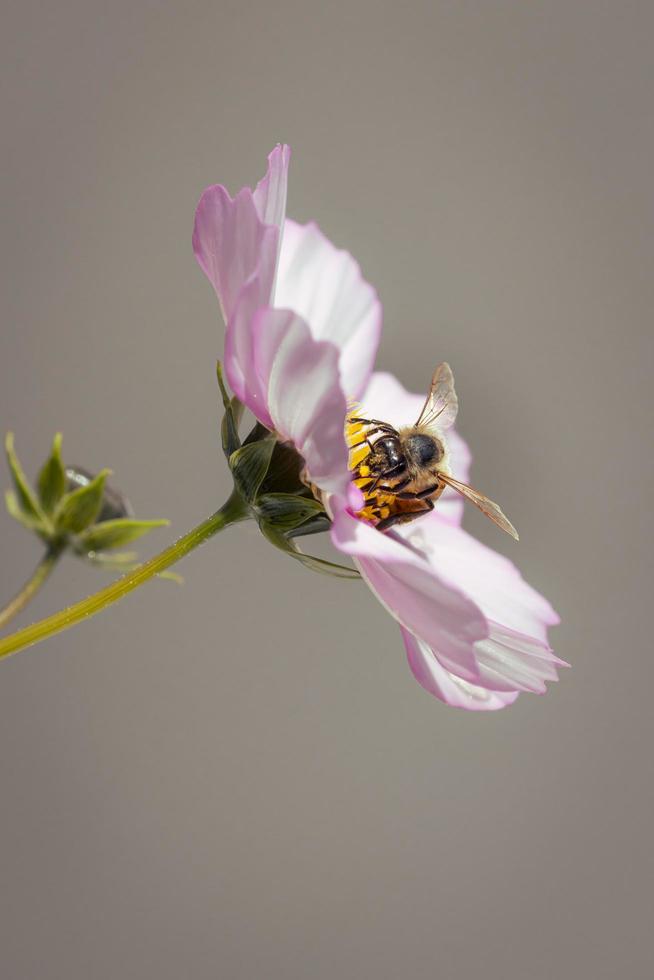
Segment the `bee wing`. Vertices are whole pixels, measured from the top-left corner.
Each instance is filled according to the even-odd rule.
[[[500,507],[480,492],[469,486],[454,479],[450,476],[439,472],[439,479],[472,503],[498,526],[512,536],[515,540],[519,540],[519,536],[515,528],[504,514]]]
[[[431,387],[424,406],[418,419],[416,425],[430,425],[437,422],[439,429],[446,429],[452,426],[456,418],[458,409],[458,401],[455,390],[453,374],[450,367],[445,361],[437,366],[432,378]]]

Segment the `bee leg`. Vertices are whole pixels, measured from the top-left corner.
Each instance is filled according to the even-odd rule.
[[[368,431],[366,438],[357,443],[351,445],[347,448],[351,451],[363,445],[367,444],[372,452],[374,448],[373,444],[370,441],[368,437],[369,436],[381,430],[374,428]]]
[[[376,526],[377,531],[385,531],[397,524],[402,523],[406,523],[422,515],[430,512],[434,507],[432,500],[421,500],[422,507],[413,511],[407,511],[393,514],[379,522]]]
[[[438,489],[440,484],[437,481],[437,483],[418,492],[409,492],[411,491],[395,494],[401,499],[406,499],[423,500],[433,494]]]
[[[368,419],[351,416],[348,421],[352,422],[376,426],[379,431],[385,431],[396,435],[396,429],[388,423],[375,419]]]
[[[400,476],[406,472],[406,465],[402,462],[379,474],[372,485],[368,490],[369,491],[377,488],[381,480],[392,478],[396,476]]]
[[[399,496],[403,496],[397,492],[411,483],[411,479],[412,478],[408,477],[396,484],[392,487],[384,485],[380,485],[376,488],[381,492],[387,493],[389,494]]]

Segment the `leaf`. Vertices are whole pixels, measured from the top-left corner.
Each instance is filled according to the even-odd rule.
[[[61,433],[57,433],[54,438],[50,456],[40,471],[38,478],[38,490],[40,502],[45,512],[51,514],[65,491],[66,479],[65,472],[61,457],[61,451],[62,437]]]
[[[47,526],[47,519],[25,475],[14,448],[14,434],[8,431],[5,441],[5,447],[7,459],[15,490],[15,500],[21,511],[28,517],[38,522],[40,526]]]
[[[79,534],[95,522],[102,506],[105,481],[111,470],[105,469],[86,485],[64,495],[61,499],[54,515],[56,529]]]
[[[326,513],[319,513],[297,527],[292,529],[287,532],[287,537],[292,538],[320,533],[324,533],[330,529],[332,522]]]
[[[256,498],[260,487],[267,473],[275,443],[274,438],[267,438],[241,447],[229,456],[229,464],[237,487],[247,502],[252,503]]]
[[[245,406],[235,397],[230,398],[225,386],[221,362],[217,361],[217,378],[225,411],[221,425],[221,438],[223,450],[228,459],[241,445],[238,428]]]
[[[275,527],[283,531],[288,531],[298,527],[312,517],[324,512],[322,505],[314,498],[304,497],[286,493],[271,493],[260,496],[256,503],[256,509],[261,518]]]
[[[121,547],[143,536],[155,528],[169,525],[169,520],[151,520],[147,521],[127,518],[122,518],[100,522],[86,529],[80,536],[80,542],[85,550],[96,552],[110,550],[117,547]]]
[[[6,507],[9,515],[30,531],[43,532],[43,524],[39,519],[28,516],[20,506],[16,494],[9,489],[5,494]]]
[[[122,570],[127,571],[139,564],[137,551],[109,554],[103,553],[87,552],[82,548],[75,547],[75,553],[80,557],[88,560],[91,564],[109,569]]]
[[[316,572],[338,578],[349,580],[357,580],[361,579],[361,575],[357,569],[346,566],[313,556],[304,553],[298,550],[294,556],[304,564],[309,569]]]
[[[355,569],[309,555],[303,553],[277,529],[262,521],[260,525],[262,532],[269,542],[292,557],[300,561],[307,567],[313,571],[345,579],[361,579],[360,573]]]

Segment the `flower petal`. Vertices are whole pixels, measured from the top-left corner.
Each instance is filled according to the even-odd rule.
[[[470,710],[482,711],[497,710],[512,704],[518,696],[518,691],[501,692],[488,690],[481,686],[472,684],[448,672],[439,662],[430,648],[402,627],[402,632],[410,668],[418,683],[431,694],[449,705]]]
[[[415,394],[408,391],[402,385],[392,374],[385,372],[374,372],[360,400],[360,411],[363,416],[387,421],[396,428],[414,424],[419,416],[425,402],[426,394]],[[453,476],[463,482],[468,482],[471,460],[471,453],[466,443],[454,428],[447,430],[446,438],[449,454],[449,467]],[[436,511],[442,519],[460,525],[463,516],[464,502],[460,495],[447,488],[436,504]]]
[[[204,190],[196,211],[193,236],[193,249],[199,263],[217,292],[225,322],[231,317],[244,286],[249,285],[249,302],[248,311],[251,315],[258,307],[269,303],[273,287],[281,233],[285,214],[290,147],[279,145],[269,155],[267,172],[253,192],[243,187],[233,199],[223,185],[213,185]],[[244,320],[246,311],[242,307],[241,316]]]
[[[254,202],[261,220],[264,224],[273,225],[281,229],[284,222],[286,208],[288,172],[291,152],[289,146],[280,144],[268,155],[268,169],[266,175],[259,182],[253,194]]]
[[[440,568],[395,535],[382,533],[352,515],[344,506],[333,506],[332,540],[336,547],[354,558],[362,574],[375,594],[398,622],[438,651],[439,660],[451,673],[472,683],[480,682],[480,672],[474,648],[476,642],[488,636],[488,625],[480,609],[464,592],[440,573]]]
[[[492,623],[488,639],[476,643],[476,652],[481,674],[482,684],[489,689],[497,691],[518,690],[541,694],[546,693],[546,682],[558,682],[557,667],[568,665],[554,655],[546,643],[540,642],[532,637],[525,636],[501,625]]]
[[[343,424],[347,403],[339,382],[339,351],[333,344],[315,339],[303,319],[290,310],[262,309],[255,315],[252,326],[252,359],[247,369],[245,403],[263,423],[278,433],[281,441],[291,441],[305,461],[308,477],[328,494],[347,494],[350,484],[350,475],[347,464],[348,455]]]
[[[269,302],[273,285],[279,237],[279,228],[264,225],[259,217],[252,193],[248,188],[243,188],[233,200],[223,186],[215,185],[204,190],[196,211],[193,239],[193,248],[198,262],[214,287],[220,302],[224,320],[228,321],[235,307],[241,291],[245,284],[256,279],[258,289],[253,297],[254,309]]]
[[[347,398],[359,398],[370,377],[381,333],[382,309],[374,288],[363,279],[359,265],[348,252],[339,250],[325,237],[314,222],[303,226],[287,219],[284,229],[275,294],[275,307],[292,309],[306,320],[315,338],[329,341],[339,348],[342,386]]]
[[[542,642],[547,641],[547,627],[556,625],[560,620],[548,601],[527,583],[510,560],[484,545],[463,529],[439,521],[432,513],[398,529],[398,534],[426,555],[432,565],[440,569],[454,587],[461,588],[481,609],[488,620],[506,625],[515,631],[535,638]]]
[[[482,612],[488,623],[488,636],[476,642],[474,648],[481,686],[498,691],[528,690],[537,693],[545,692],[545,682],[557,680],[556,667],[567,665],[552,654],[547,641],[547,628],[559,623],[559,618],[546,599],[528,584],[509,560],[482,544],[462,529],[441,521],[434,515],[428,515],[413,523],[399,528],[398,534],[423,553],[430,564],[440,569],[444,578],[452,587],[461,589]],[[429,643],[435,656],[444,663],[438,644]]]

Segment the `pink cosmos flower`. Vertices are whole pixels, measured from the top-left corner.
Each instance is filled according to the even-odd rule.
[[[331,538],[336,548],[350,556],[375,594],[399,624],[413,675],[426,690],[449,705],[475,710],[492,710],[510,705],[523,690],[542,694],[563,662],[554,656],[547,642],[547,629],[559,620],[548,602],[524,581],[511,562],[476,541],[461,528],[463,501],[447,489],[430,514],[384,533],[356,516],[362,502],[349,470],[345,430],[348,403],[357,400],[362,416],[382,419],[397,427],[415,422],[425,397],[408,393],[392,375],[372,372],[381,329],[381,306],[373,288],[363,279],[358,265],[348,253],[335,248],[312,223],[303,226],[285,218],[289,148],[281,145],[270,154],[267,173],[254,190],[243,188],[233,199],[220,184],[206,189],[196,211],[193,245],[196,256],[218,295],[226,325],[224,368],[235,395],[282,441],[292,443],[304,460],[307,477],[319,490],[332,519]],[[467,481],[471,455],[459,434],[448,431],[451,472],[458,480]]]
[[[359,266],[347,252],[336,249],[312,222],[303,226],[285,217],[289,148],[279,145],[269,156],[268,172],[253,191],[244,187],[233,199],[221,184],[205,189],[196,211],[193,245],[196,257],[218,295],[226,325],[224,360],[226,376],[235,394],[266,427],[277,432],[281,440],[292,442],[305,461],[311,480],[325,492],[348,496],[350,483],[343,429],[347,397],[359,398],[369,380],[381,333],[382,308],[375,291],[362,277]]]

